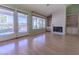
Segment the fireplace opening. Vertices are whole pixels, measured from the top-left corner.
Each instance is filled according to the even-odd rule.
[[[63,32],[63,28],[62,27],[58,27],[54,26],[53,28],[53,32]]]

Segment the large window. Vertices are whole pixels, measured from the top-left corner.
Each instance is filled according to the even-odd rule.
[[[28,30],[31,29],[31,30],[34,29],[44,29],[45,27],[45,19],[37,16],[32,16],[32,24],[31,23],[31,20],[30,22],[31,18],[29,19],[28,15],[29,16],[31,16],[27,14],[18,10],[13,9],[5,7],[6,6],[0,6],[0,38],[7,38],[5,37],[10,38],[12,37],[12,38],[16,36],[24,35],[28,34]],[[29,25],[32,25],[32,27],[32,28],[29,26]],[[10,34],[12,36],[10,37],[9,37]],[[27,16],[28,18],[29,20],[27,20]],[[31,24],[27,24],[29,23]],[[27,26],[28,25],[28,28]],[[9,35],[8,35],[8,34],[9,34]]]
[[[33,16],[32,17],[32,25],[33,29],[44,29],[45,27],[45,19],[39,17]]]
[[[4,9],[0,9],[0,35],[8,34],[13,33],[14,33],[14,24],[13,17],[14,19],[13,15],[13,12],[9,10]]]
[[[18,26],[19,32],[27,32],[27,15],[20,13],[18,13]]]

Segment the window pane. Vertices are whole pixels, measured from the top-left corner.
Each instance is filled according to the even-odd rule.
[[[27,15],[20,13],[18,13],[18,20],[19,32],[27,32]]]
[[[43,27],[44,29],[46,24],[45,23],[45,19],[43,19]]]
[[[38,24],[38,29],[42,29],[42,18],[38,18],[37,21],[38,21],[37,26]]]
[[[37,18],[37,29],[40,29],[40,18]]]
[[[32,25],[33,29],[37,29],[37,19],[34,15],[32,18]]]
[[[43,26],[43,21],[41,17],[40,19],[40,27],[42,30]]]
[[[0,9],[0,35],[9,34],[14,33],[14,25],[13,16],[13,12],[8,10],[2,9]]]

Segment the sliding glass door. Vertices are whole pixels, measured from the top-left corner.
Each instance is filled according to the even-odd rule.
[[[13,21],[14,17],[13,15],[15,14],[12,12],[12,11],[4,9],[0,9],[0,35],[10,34],[14,33],[14,19]]]

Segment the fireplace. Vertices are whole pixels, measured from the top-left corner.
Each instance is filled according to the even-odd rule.
[[[53,32],[63,32],[63,28],[58,26],[54,26],[53,28]]]

